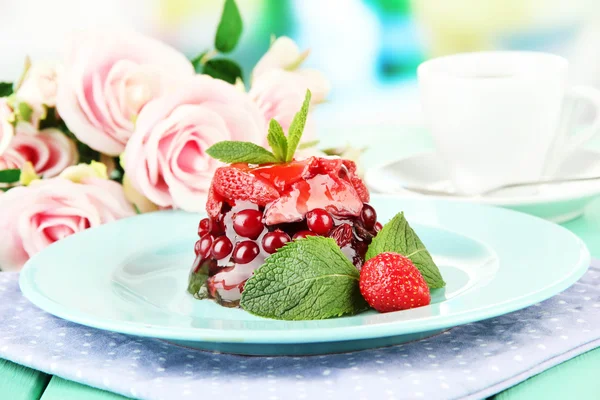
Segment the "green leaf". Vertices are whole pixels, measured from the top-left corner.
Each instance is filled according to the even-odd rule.
[[[224,6],[220,21],[217,30],[215,40],[215,48],[223,53],[231,52],[237,45],[243,29],[243,22],[238,8],[234,0],[225,0]]]
[[[403,213],[399,213],[390,221],[386,224],[373,240],[368,249],[366,256],[366,260],[370,259],[383,252],[394,252],[408,257],[423,276],[427,284],[431,288],[440,288],[444,287],[446,283],[443,279],[439,270],[425,246],[410,226],[406,220]]]
[[[12,94],[13,92],[13,83],[11,82],[0,82],[0,97],[6,97]]]
[[[359,292],[359,272],[341,251],[333,239],[322,237],[307,237],[307,238],[293,241],[281,248],[274,254],[267,258],[265,262],[245,284],[240,304],[243,309],[253,314],[269,318],[289,320],[308,320],[323,319],[357,313],[370,308]]]
[[[3,183],[11,183],[18,182],[20,178],[21,173],[20,169],[8,169],[4,170],[0,170],[0,182]]]
[[[279,123],[275,119],[271,119],[267,139],[269,144],[272,149],[275,156],[280,162],[286,162],[287,148],[288,144],[283,129]]]
[[[308,114],[310,104],[311,96],[311,92],[307,88],[305,99],[302,106],[300,111],[295,115],[290,125],[288,133],[288,148],[286,160],[288,162],[292,162],[294,154],[300,142],[306,122]]]
[[[223,80],[231,84],[235,84],[237,78],[242,79],[242,72],[241,68],[238,64],[231,60],[223,58],[218,58],[216,59],[212,59],[206,62],[203,67],[202,73],[206,74],[214,78]]]
[[[192,59],[190,61],[195,69],[196,73],[202,73],[203,68],[203,64],[202,63],[203,59],[208,52],[209,51],[204,51]]]
[[[224,141],[215,144],[205,151],[212,157],[226,163],[243,163],[256,164],[277,163],[278,161],[276,157],[269,151],[255,144],[248,142]]]
[[[18,105],[18,110],[17,114],[18,114],[20,120],[30,122],[33,111],[33,110],[27,103],[21,102]]]
[[[195,272],[193,271],[190,273],[188,287],[188,292],[198,299],[204,299],[208,297],[208,291],[206,286],[206,282],[208,278],[209,272],[209,261],[204,261],[201,267]]]

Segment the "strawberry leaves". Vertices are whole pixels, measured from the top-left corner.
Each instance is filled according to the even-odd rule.
[[[294,117],[289,129],[288,136],[286,137],[282,127],[274,118],[270,121],[267,139],[272,152],[258,145],[248,142],[225,141],[217,143],[206,150],[207,154],[216,159],[229,164],[235,163],[262,164],[291,162],[298,147],[304,130],[309,109],[311,96],[310,90],[307,90],[303,104],[300,110]]]

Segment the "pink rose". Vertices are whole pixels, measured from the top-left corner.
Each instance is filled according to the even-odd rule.
[[[110,32],[103,31],[82,33],[71,43],[60,78],[57,96],[57,110],[69,128],[79,140],[96,150],[109,155],[119,155],[123,150],[134,129],[134,121],[144,105],[152,99],[162,95],[171,90],[180,79],[192,76],[195,70],[185,56],[169,46],[154,39],[131,32]]]
[[[152,101],[141,112],[136,123],[136,129],[127,145],[124,157],[126,173],[135,189],[159,207],[176,207],[191,211],[199,211],[204,209],[208,191],[213,174],[220,164],[205,153],[206,149],[215,143],[225,140],[260,142],[266,135],[266,127],[265,120],[256,106],[247,95],[226,82],[201,75],[193,78],[181,86],[180,91]]]
[[[68,166],[76,164],[78,159],[78,154],[74,143],[64,133],[57,129],[49,128],[38,132],[29,124],[20,123],[17,127],[17,134],[13,139],[10,148],[21,155],[25,160],[30,162],[34,165],[35,172],[45,178],[53,177],[57,175]]]
[[[23,156],[13,149],[9,147],[4,153],[0,155],[0,170],[11,169],[21,169],[27,160]]]
[[[292,70],[297,68],[304,60],[308,55],[308,51],[301,52],[298,46],[290,37],[283,36],[276,39],[272,44],[269,49],[256,64],[252,72],[253,79],[272,69]]]
[[[54,107],[56,104],[56,96],[58,84],[58,75],[60,67],[60,63],[49,61],[35,62],[26,72],[23,80],[16,93],[17,101],[24,102],[30,106],[32,110],[32,120],[37,123],[39,120],[44,118],[46,114],[46,107]]]
[[[301,108],[307,89],[311,89],[312,95],[311,102],[312,106],[323,101],[329,90],[329,83],[320,73],[310,70],[297,71],[293,72],[277,69],[273,69],[263,73],[254,79],[249,94],[252,99],[259,107],[267,121],[274,118],[282,125],[283,129],[287,131],[295,115]],[[309,118],[308,125],[303,136],[305,141],[314,139],[314,131]]]
[[[133,208],[125,199],[122,188],[117,182],[94,178],[87,179],[84,183],[78,184],[62,178],[33,181],[30,186],[14,188],[0,196],[0,269],[5,270],[19,270],[29,258],[54,242],[77,232],[135,214]]]
[[[14,135],[14,128],[12,122],[14,116],[13,111],[9,105],[6,98],[0,98],[0,156],[8,148]]]

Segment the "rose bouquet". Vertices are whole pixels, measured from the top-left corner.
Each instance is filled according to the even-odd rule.
[[[132,32],[87,31],[78,33],[65,46],[64,56],[60,62],[26,62],[22,76],[13,83],[0,83],[0,254],[0,270],[18,270],[33,255],[54,242],[85,229],[138,213],[171,208],[195,211],[203,210],[212,176],[219,164],[204,151],[215,143],[225,140],[240,140],[263,144],[269,121],[274,118],[287,130],[308,89],[313,93],[311,106],[323,102],[329,90],[329,83],[319,71],[301,68],[308,54],[287,37],[274,38],[267,53],[259,60],[246,83],[238,64],[225,55],[234,49],[242,33],[242,20],[234,0],[226,0],[212,49],[190,60],[173,48],[154,39]],[[315,139],[310,116],[304,138],[311,143]]]

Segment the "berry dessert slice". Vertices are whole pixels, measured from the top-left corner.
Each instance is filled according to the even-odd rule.
[[[264,262],[267,257],[289,242],[313,235],[333,238],[342,251],[359,270],[362,266],[368,246],[380,228],[374,208],[368,204],[369,192],[361,179],[357,176],[355,162],[331,157],[294,160],[293,154],[298,143],[306,115],[301,112],[295,117],[300,121],[292,126],[287,138],[273,120],[269,130],[269,142],[273,148],[273,153],[250,143],[236,142],[220,142],[207,151],[211,156],[231,164],[217,169],[212,180],[206,207],[208,217],[200,221],[198,229],[199,238],[194,247],[196,257],[191,270],[188,291],[198,298],[213,298],[221,305],[233,307],[238,306],[245,283]],[[292,132],[293,126],[300,128],[300,134]],[[309,106],[306,100],[302,111]],[[280,135],[274,141],[272,135]]]

